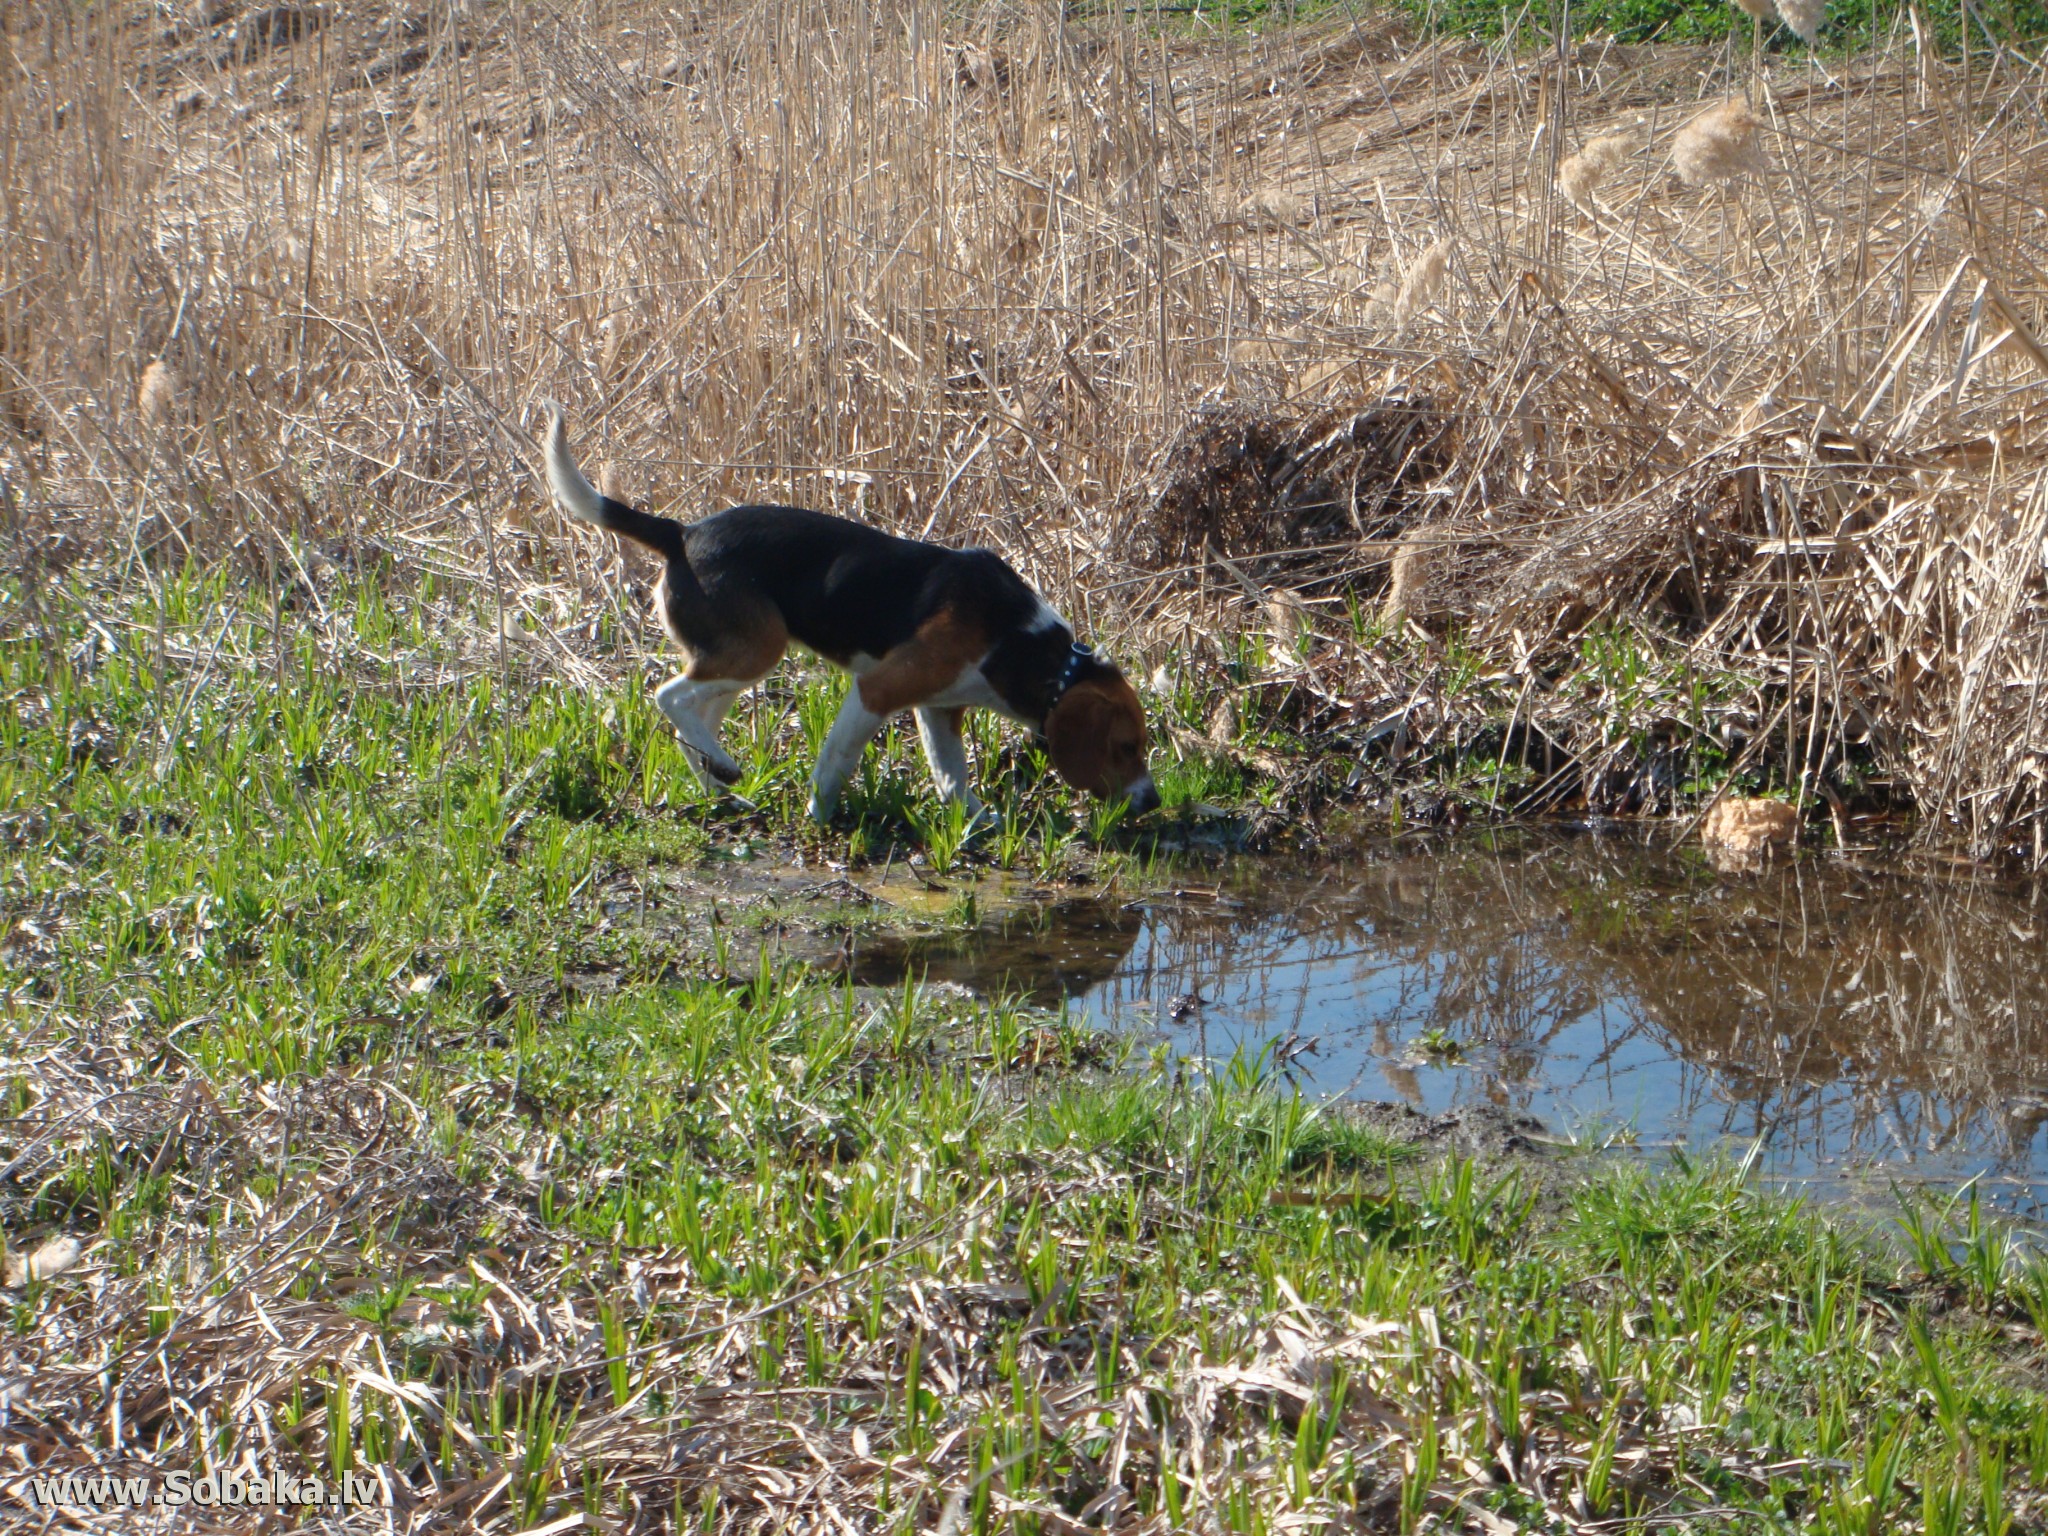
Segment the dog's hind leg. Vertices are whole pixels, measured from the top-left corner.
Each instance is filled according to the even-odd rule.
[[[814,771],[809,813],[820,824],[829,821],[836,808],[845,784],[857,766],[864,748],[889,717],[870,710],[863,702],[859,686],[851,687],[821,749]]]
[[[971,817],[981,811],[982,805],[970,786],[968,761],[960,729],[965,709],[920,707],[915,712],[920,738],[935,787],[942,799],[960,804]]]
[[[656,702],[675,727],[707,788],[734,785],[743,775],[743,768],[719,745],[719,726],[737,695],[769,674],[785,652],[790,637],[778,611],[769,602],[743,590],[727,593],[720,603],[712,605],[685,566],[686,583],[677,580],[678,562],[672,560],[660,593],[664,626],[688,659],[685,671],[656,689]]]
[[[691,761],[708,788],[729,787],[743,777],[743,769],[718,743],[718,723],[748,682],[732,679],[694,679],[679,675],[662,684],[655,692],[655,702],[676,728]]]
[[[699,683],[703,690],[699,697],[698,713],[715,738],[724,720],[742,692],[753,684],[734,682],[729,687],[715,688],[711,685]]]

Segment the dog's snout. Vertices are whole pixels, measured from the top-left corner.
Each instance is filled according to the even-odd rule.
[[[1147,773],[1126,787],[1125,794],[1132,814],[1142,814],[1157,809],[1161,802],[1159,794],[1151,775]]]

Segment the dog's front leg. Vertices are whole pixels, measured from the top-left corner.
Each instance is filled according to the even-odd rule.
[[[708,790],[731,786],[743,777],[742,767],[721,748],[717,735],[718,723],[746,684],[726,679],[696,680],[677,675],[655,691],[656,704],[671,721],[688,750],[686,754]]]
[[[922,707],[915,710],[920,738],[936,789],[942,799],[960,804],[971,817],[979,814],[983,806],[970,787],[968,762],[961,731],[964,709]]]
[[[858,765],[863,749],[889,717],[870,710],[863,701],[857,681],[849,691],[822,747],[813,773],[813,788],[809,809],[811,817],[819,823],[828,822],[836,809],[843,787]]]

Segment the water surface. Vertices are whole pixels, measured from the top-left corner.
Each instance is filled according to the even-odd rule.
[[[1875,867],[1818,855],[1761,876],[1719,876],[1697,858],[1632,832],[1397,841],[1314,862],[1244,857],[1221,862],[1140,900],[1040,902],[997,925],[925,939],[869,939],[853,957],[857,975],[881,980],[910,968],[987,991],[1011,989],[1111,1026],[1164,1033],[1184,1049],[1214,1058],[1277,1047],[1307,1091],[1406,1101],[1432,1114],[1481,1099],[1534,1113],[1562,1133],[1697,1149],[1758,1147],[1762,1169],[1847,1193],[1884,1188],[1890,1178],[1954,1185],[1975,1176],[2005,1209],[2040,1217],[2048,1200],[2048,921],[2037,890],[1942,866]]]

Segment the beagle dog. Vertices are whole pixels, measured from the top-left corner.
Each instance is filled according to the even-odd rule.
[[[718,744],[719,725],[738,694],[772,670],[793,640],[854,677],[814,768],[809,812],[828,821],[867,743],[891,717],[912,710],[939,795],[977,813],[960,726],[968,708],[989,708],[1040,732],[1055,770],[1073,787],[1145,812],[1160,803],[1147,763],[1147,726],[1139,696],[1117,667],[1077,641],[1070,626],[997,555],[984,549],[956,550],[893,536],[825,513],[784,506],[743,504],[688,525],[637,510],[597,492],[571,455],[563,410],[549,402],[544,456],[547,483],[566,513],[653,550],[665,563],[656,602],[663,625],[686,659],[683,671],[656,690],[656,702],[677,730],[706,785],[736,783],[743,770]]]

